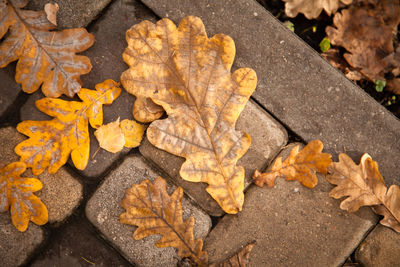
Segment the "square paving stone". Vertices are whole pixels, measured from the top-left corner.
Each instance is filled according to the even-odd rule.
[[[400,266],[400,234],[391,229],[386,227],[379,224],[375,228],[360,245],[357,249],[355,256],[356,262],[361,263],[363,267],[381,266]]]
[[[221,1],[205,0],[201,1],[183,0],[140,0],[161,17],[168,17],[176,23],[188,15],[199,16],[203,21],[209,37],[217,33],[223,33],[232,37],[236,45],[236,56],[234,67],[250,67],[255,70],[259,79],[254,98],[284,124],[307,142],[318,138],[323,142],[327,151],[335,155],[342,152],[357,154],[357,161],[362,153],[369,153],[380,165],[381,172],[387,183],[400,183],[400,176],[396,173],[400,164],[400,121],[360,88],[327,62],[315,51],[254,0],[229,0]]]
[[[103,236],[115,246],[131,263],[140,266],[176,266],[178,259],[174,248],[157,248],[154,244],[161,236],[150,236],[140,240],[133,240],[133,233],[137,227],[120,223],[119,217],[125,210],[120,205],[122,199],[124,198],[126,189],[131,188],[133,184],[138,184],[146,179],[153,181],[158,175],[147,165],[142,157],[138,155],[132,155],[127,157],[119,167],[111,172],[89,201],[86,207],[86,215],[91,222],[99,229]],[[195,238],[205,238],[209,231],[211,226],[211,221],[210,217],[197,207],[184,195],[183,202],[183,218],[186,219],[192,215],[195,219],[195,223],[194,230]],[[170,195],[176,187],[168,184],[167,189]]]
[[[246,154],[236,164],[245,168],[245,188],[249,185],[252,175],[256,169],[260,170],[265,168],[286,143],[288,139],[286,130],[266,112],[250,99],[237,121],[236,129],[247,132],[251,137],[252,142],[250,147]],[[223,210],[219,207],[218,203],[206,192],[207,183],[194,183],[183,180],[178,174],[184,159],[157,148],[150,143],[146,138],[142,143],[139,149],[142,155],[152,162],[172,179],[173,183],[183,187],[185,192],[191,197],[209,214],[213,216],[220,216],[224,214]]]
[[[67,218],[79,204],[83,195],[83,186],[63,167],[55,174],[48,174],[47,170],[37,177],[43,184],[43,187],[40,191],[33,193],[41,199],[48,209],[49,215],[49,222],[52,223],[60,222]],[[10,127],[0,129],[0,169],[12,162],[19,161],[19,156],[14,153],[14,147],[19,143],[27,139],[23,135],[17,132],[15,128]],[[29,177],[35,177],[31,172],[29,168],[22,176]],[[34,224],[30,222],[29,227],[32,227]]]
[[[1,266],[11,267],[18,266],[25,262],[32,253],[43,240],[43,230],[38,226],[31,223],[28,228],[24,233],[20,232],[12,225],[10,216],[8,212],[0,214],[0,258]]]
[[[74,220],[58,230],[59,232],[52,236],[51,244],[44,250],[40,251],[40,252],[29,266],[36,267],[84,267],[88,266],[115,267],[125,267],[132,266],[122,256],[99,237],[95,230],[86,220],[84,221],[80,218],[74,218]]]
[[[242,246],[253,240],[257,242],[250,255],[249,266],[340,266],[359,244],[368,232],[377,222],[377,218],[370,208],[365,207],[354,213],[348,213],[339,209],[339,201],[329,197],[329,191],[333,188],[322,175],[320,175],[318,185],[312,189],[305,188],[297,182],[288,182],[279,177],[274,188],[260,188],[252,184],[245,194],[245,200],[242,212],[235,215],[225,215],[208,236],[205,242],[205,247],[209,254],[210,262],[217,262],[225,258]],[[287,156],[293,145],[289,145],[280,155]]]

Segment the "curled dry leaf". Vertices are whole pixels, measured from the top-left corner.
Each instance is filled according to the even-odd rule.
[[[57,3],[53,4],[52,3],[48,3],[44,6],[44,10],[47,16],[47,20],[49,21],[56,26],[57,26],[57,22],[56,17],[57,19],[57,13],[59,9],[59,7]]]
[[[250,68],[241,68],[231,74],[230,70],[234,59],[235,49],[234,42],[229,36],[218,34],[209,39],[206,34],[202,21],[198,17],[188,16],[181,21],[178,28],[169,19],[163,19],[154,24],[146,20],[127,31],[128,46],[123,55],[124,60],[131,68],[122,74],[121,81],[126,90],[138,97],[149,98],[156,104],[162,106],[168,115],[167,119],[154,121],[147,130],[147,137],[152,144],[159,148],[186,159],[180,170],[181,177],[185,180],[193,182],[203,182],[209,184],[206,190],[227,213],[236,213],[242,209],[244,198],[244,168],[235,164],[243,156],[250,146],[250,138],[248,134],[234,130],[236,121],[257,84],[256,73]]]
[[[327,27],[326,32],[329,39],[332,44],[344,47],[349,52],[344,54],[344,57],[351,67],[357,69],[366,78],[374,82],[376,80],[384,80],[384,74],[393,64],[392,60],[394,51],[393,44],[393,34],[400,20],[400,3],[396,0],[390,0],[386,1],[379,1],[374,5],[353,6],[338,13],[334,17],[333,22],[336,28],[332,27]]]
[[[392,185],[388,190],[378,169],[378,164],[367,154],[363,155],[359,165],[355,164],[350,157],[345,154],[339,154],[339,162],[335,162],[331,164],[328,169],[329,173],[326,177],[329,182],[337,186],[328,194],[335,199],[346,197],[340,204],[341,209],[351,212],[357,211],[361,206],[374,206],[374,211],[385,217],[381,220],[381,224],[392,228],[400,233],[400,188],[396,185]]]
[[[335,13],[341,4],[347,5],[352,3],[353,0],[283,0],[285,3],[285,14],[290,17],[295,17],[299,13],[304,14],[307,19],[313,19],[318,17],[324,9],[328,15]]]
[[[313,188],[317,185],[318,181],[316,174],[317,171],[325,175],[327,172],[327,168],[330,164],[332,162],[330,153],[322,153],[323,145],[321,141],[317,140],[313,140],[302,149],[299,152],[299,146],[295,146],[290,152],[289,157],[282,162],[282,157],[278,157],[274,162],[270,170],[265,173],[261,173],[257,171],[253,174],[254,183],[260,187],[261,187],[265,184],[269,187],[273,187],[275,183],[275,179],[278,177],[284,177],[288,180],[298,180],[303,185],[309,188]]]
[[[40,190],[43,186],[39,179],[22,177],[20,175],[26,171],[26,165],[22,162],[14,162],[0,169],[0,212],[4,212],[10,209],[12,222],[13,224],[19,231],[24,232],[28,227],[29,221],[31,221],[38,225],[42,225],[48,222],[48,210],[41,200],[32,193]]]
[[[29,1],[9,0],[0,0],[0,39],[5,37],[0,44],[0,67],[3,68],[13,61],[18,60],[15,79],[18,83],[22,84],[22,90],[28,93],[34,93],[42,84],[42,91],[48,97],[57,97],[63,94],[71,97],[81,89],[81,85],[80,76],[89,72],[92,66],[88,57],[77,55],[75,53],[84,51],[94,44],[94,36],[82,28],[72,29],[68,29],[61,31],[49,31],[56,28],[47,18],[46,12],[42,11],[35,11],[20,9],[26,6]]]
[[[90,142],[88,128],[89,123],[94,128],[98,128],[103,122],[102,104],[111,104],[119,95],[121,91],[117,83],[112,80],[107,80],[102,83],[96,85],[96,90],[83,89],[77,94],[83,102],[72,101],[68,101],[52,98],[44,98],[39,100],[35,103],[38,109],[47,114],[55,118],[49,121],[24,121],[18,124],[17,129],[20,133],[27,135],[30,138],[18,144],[15,148],[15,152],[21,157],[20,160],[26,163],[27,166],[32,168],[33,174],[40,175],[47,167],[50,174],[55,173],[59,168],[65,164],[70,154],[73,162],[77,169],[84,170],[87,164],[89,157]]]
[[[208,266],[213,267],[246,267],[250,254],[251,251],[255,245],[255,242],[253,242],[248,244],[242,248],[231,257],[223,261],[223,262],[211,264]]]
[[[149,123],[158,119],[164,114],[164,109],[160,106],[154,103],[150,98],[138,97],[137,98],[134,103],[133,108],[133,115],[136,120],[143,123]]]
[[[120,127],[124,136],[125,142],[125,147],[131,148],[139,146],[142,140],[145,128],[145,126],[136,122],[132,120],[126,119],[125,119],[120,123]]]
[[[155,244],[158,247],[172,247],[177,248],[179,258],[189,257],[195,261],[199,266],[207,266],[208,258],[207,252],[202,251],[203,243],[201,239],[194,239],[193,229],[194,225],[194,218],[192,217],[184,221],[182,217],[182,204],[183,190],[179,186],[170,196],[166,190],[166,183],[163,178],[159,177],[152,184],[149,180],[145,180],[139,184],[135,184],[131,188],[126,190],[125,198],[121,202],[122,207],[127,211],[120,216],[121,223],[138,226],[133,235],[134,240],[138,240],[151,235],[158,234],[162,236]]]
[[[108,124],[100,126],[94,133],[99,143],[100,147],[112,153],[114,153],[118,152],[122,150],[125,144],[124,134],[123,133],[120,127],[120,119],[119,117],[116,121],[108,123]]]

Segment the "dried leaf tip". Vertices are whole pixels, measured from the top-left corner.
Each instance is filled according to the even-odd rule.
[[[253,175],[254,183],[261,187],[265,184],[269,187],[273,187],[275,183],[275,179],[278,177],[283,177],[287,180],[297,180],[306,187],[311,188],[315,187],[317,185],[318,181],[316,174],[318,172],[323,174],[327,174],[327,168],[332,162],[330,153],[322,153],[323,147],[323,143],[319,140],[313,140],[302,149],[299,152],[299,145],[295,146],[291,151],[287,159],[282,162],[282,157],[278,157],[274,162],[269,170],[264,173],[260,173],[257,169]]]
[[[400,233],[400,190],[398,185],[393,185],[387,188],[383,179],[378,169],[378,165],[368,154],[364,154],[361,159],[359,165],[356,165],[348,155],[344,154],[339,154],[339,162],[335,162],[330,165],[328,169],[329,174],[326,177],[330,183],[337,186],[330,191],[329,195],[336,199],[347,197],[340,203],[340,208],[352,212],[356,211],[363,206],[371,206],[376,213],[384,216],[380,223],[393,229]]]
[[[151,235],[158,234],[162,236],[155,244],[158,247],[175,247],[178,251],[178,256],[182,258],[189,257],[195,261],[200,266],[207,266],[208,258],[207,252],[202,251],[203,243],[201,239],[194,239],[193,229],[194,225],[194,218],[192,217],[184,221],[182,215],[182,204],[183,190],[179,187],[170,195],[167,193],[165,180],[158,176],[153,183],[147,179],[138,184],[133,185],[131,188],[126,190],[125,198],[121,202],[122,207],[127,211],[119,216],[122,223],[138,226],[133,235],[134,240],[138,240]]]
[[[239,250],[232,256],[221,262],[217,263],[210,264],[210,267],[246,267],[251,251],[256,244],[256,242],[254,241],[249,243],[245,246]]]

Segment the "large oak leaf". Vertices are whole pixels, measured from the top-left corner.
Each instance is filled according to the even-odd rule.
[[[88,57],[76,55],[75,53],[84,51],[94,43],[94,37],[83,28],[69,29],[61,31],[49,31],[56,28],[47,18],[45,11],[34,11],[20,9],[26,6],[28,0],[24,1],[18,0],[0,0],[0,39],[5,36],[4,40],[0,43],[0,68],[4,67],[13,61],[18,60],[16,71],[16,81],[21,84],[24,92],[33,93],[42,85],[42,91],[48,97],[58,97],[62,94],[71,97],[81,89],[81,85],[80,76],[89,72],[92,66]]]
[[[198,17],[188,16],[181,21],[178,28],[169,19],[163,19],[154,24],[148,21],[133,26],[127,33],[128,46],[123,55],[124,60],[131,68],[122,74],[121,81],[127,91],[139,97],[148,97],[156,104],[162,106],[168,115],[167,119],[154,121],[147,130],[147,136],[150,142],[157,147],[187,159],[180,169],[180,176],[187,181],[209,183],[206,190],[227,213],[236,213],[241,210],[244,199],[244,168],[236,166],[236,162],[244,155],[250,145],[250,135],[235,130],[235,124],[238,117],[256,86],[257,80],[255,72],[248,68],[241,68],[231,74],[230,70],[234,59],[235,51],[234,41],[227,35],[218,34],[209,39],[206,34],[202,21]]]

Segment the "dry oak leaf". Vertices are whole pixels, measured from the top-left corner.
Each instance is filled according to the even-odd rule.
[[[207,266],[208,258],[207,252],[202,251],[203,243],[201,239],[194,239],[193,226],[194,228],[194,218],[190,217],[184,222],[182,216],[182,204],[183,190],[179,186],[170,196],[167,192],[165,179],[157,177],[153,184],[148,180],[143,180],[140,184],[136,184],[126,191],[125,197],[120,204],[127,211],[119,216],[121,223],[138,226],[133,235],[134,240],[138,240],[151,235],[157,234],[163,236],[154,244],[158,247],[173,247],[178,249],[178,256],[182,258],[189,257],[193,260],[200,266]]]
[[[125,142],[124,135],[120,127],[120,119],[119,117],[116,121],[108,123],[108,124],[100,126],[94,133],[99,143],[100,147],[112,153],[116,153],[122,150],[125,144]]]
[[[295,17],[299,13],[304,14],[307,19],[313,19],[318,17],[324,9],[328,15],[335,13],[341,4],[347,5],[351,4],[353,0],[283,0],[285,3],[285,14],[290,17]]]
[[[42,84],[42,91],[48,97],[58,97],[62,94],[72,97],[76,93],[80,91],[81,87],[80,75],[88,73],[92,68],[89,58],[85,56],[76,55],[75,53],[84,51],[94,44],[94,36],[82,28],[68,29],[61,31],[49,31],[55,29],[55,25],[50,22],[45,11],[34,11],[20,9],[26,6],[29,0],[0,0],[0,39],[4,37],[0,45],[0,67],[3,68],[13,61],[18,60],[15,79],[18,83],[22,84],[23,91],[29,93],[34,93]]]
[[[302,149],[299,152],[299,145],[295,146],[291,151],[287,159],[282,162],[282,157],[278,157],[274,162],[270,170],[265,173],[261,173],[256,170],[253,176],[254,182],[257,186],[261,187],[265,184],[269,187],[273,187],[275,183],[275,179],[278,177],[284,177],[288,180],[297,180],[306,187],[311,188],[315,187],[317,185],[318,181],[316,174],[318,172],[323,174],[327,174],[327,168],[332,162],[330,153],[321,153],[323,149],[323,143],[319,140],[313,140]]]
[[[52,98],[44,98],[36,101],[36,107],[41,111],[55,118],[49,121],[24,121],[18,124],[17,130],[30,138],[20,143],[15,147],[15,151],[20,157],[20,161],[25,162],[27,166],[32,169],[34,175],[40,175],[47,167],[50,174],[56,173],[58,169],[66,163],[70,154],[73,162],[77,169],[82,170],[87,166],[89,156],[90,142],[88,128],[89,123],[93,128],[97,128],[101,126],[103,122],[103,117],[102,104],[111,104],[119,95],[121,91],[117,83],[112,80],[107,80],[102,83],[96,85],[96,90],[83,89],[77,94],[83,102],[73,101],[68,101]]]
[[[326,177],[329,182],[337,186],[330,191],[329,195],[336,199],[347,197],[340,203],[340,208],[353,213],[363,206],[374,206],[373,210],[377,213],[384,216],[380,223],[393,229],[400,233],[400,188],[396,185],[391,185],[388,190],[378,169],[378,165],[368,154],[364,154],[361,159],[359,165],[356,165],[350,157],[343,153],[339,155],[339,162],[335,162],[330,165],[328,169],[329,174]]]
[[[246,267],[250,254],[251,251],[255,245],[255,242],[253,242],[248,244],[242,248],[231,257],[219,263],[210,264],[209,266],[212,267]]]
[[[150,98],[156,104],[162,106],[168,115],[167,119],[153,121],[147,130],[147,137],[152,144],[161,149],[186,159],[180,170],[181,177],[185,180],[193,182],[203,182],[210,185],[205,189],[227,213],[236,213],[242,209],[244,198],[244,168],[235,164],[248,150],[251,140],[249,135],[235,130],[236,121],[257,84],[257,76],[251,68],[241,68],[231,74],[230,70],[234,59],[235,49],[233,40],[228,35],[218,34],[208,39],[202,20],[192,15],[181,20],[178,29],[170,19],[163,19],[154,24],[146,20],[126,31],[128,46],[122,56],[130,68],[121,75],[121,82],[128,92],[142,98]]]
[[[137,97],[137,98],[134,103],[133,108],[133,117],[138,121],[144,123],[149,123],[158,119],[164,114],[164,109],[160,106],[156,104],[150,99],[149,98]]]
[[[22,177],[20,175],[26,171],[26,164],[22,162],[14,162],[9,164],[0,170],[0,212],[4,212],[10,209],[12,222],[17,229],[22,232],[26,231],[28,227],[29,221],[31,221],[38,225],[42,225],[48,222],[48,210],[41,200],[32,193],[40,190],[43,186],[39,179]]]
[[[350,66],[358,70],[366,78],[374,82],[376,79],[385,80],[384,76],[385,72],[390,71],[391,65],[390,59],[393,57],[394,50],[393,45],[393,33],[400,21],[400,3],[396,0],[390,0],[386,1],[379,1],[376,6],[367,5],[361,6],[353,6],[335,15],[333,21],[336,28],[332,27],[327,27],[326,32],[329,39],[332,44],[344,47],[349,52],[344,54],[344,57]]]

